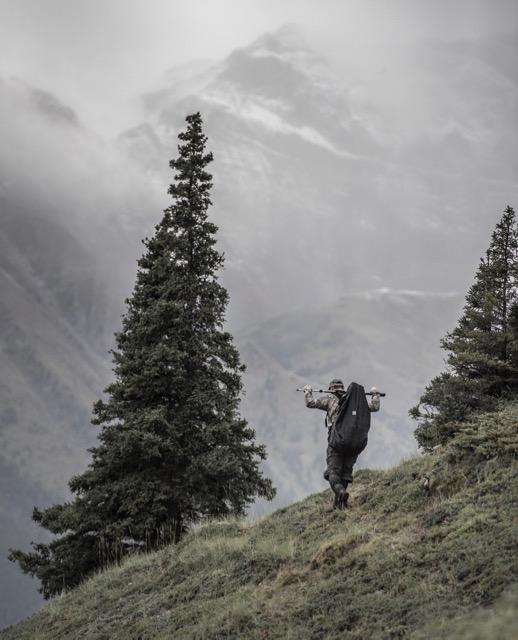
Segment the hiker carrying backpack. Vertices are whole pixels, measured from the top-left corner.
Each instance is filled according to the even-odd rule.
[[[326,459],[327,465],[324,477],[329,482],[334,493],[333,508],[345,509],[349,495],[347,491],[348,484],[352,482],[352,471],[358,456],[366,447],[371,418],[370,413],[380,410],[380,392],[374,387],[370,391],[371,401],[367,401],[364,388],[353,381],[345,391],[342,380],[334,379],[330,383],[326,395],[315,399],[310,384],[304,387],[305,404],[309,408],[316,408],[327,411],[325,423],[328,430],[328,443]]]

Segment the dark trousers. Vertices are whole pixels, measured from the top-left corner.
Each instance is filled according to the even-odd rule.
[[[359,454],[353,454],[338,452],[328,445],[326,457],[327,467],[323,477],[330,483],[332,489],[337,496],[341,490],[346,490],[348,484],[352,482],[353,478],[352,475],[353,467]]]

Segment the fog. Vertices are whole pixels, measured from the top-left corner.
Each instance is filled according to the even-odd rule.
[[[453,2],[416,0],[347,0],[324,0],[318,3],[307,0],[229,0],[180,2],[173,0],[91,0],[84,2],[77,0],[1,0],[0,5],[0,75],[19,77],[40,88],[50,90],[75,109],[84,122],[108,135],[127,127],[135,116],[130,107],[131,99],[157,84],[169,67],[199,58],[219,59],[237,47],[245,45],[259,35],[284,23],[295,22],[306,27],[312,43],[323,51],[339,70],[382,90],[385,97],[396,96],[399,107],[408,103],[409,94],[418,94],[419,87],[406,88],[405,68],[412,54],[412,44],[429,38],[443,40],[477,40],[512,31],[517,23],[518,5],[512,0],[457,0]]]

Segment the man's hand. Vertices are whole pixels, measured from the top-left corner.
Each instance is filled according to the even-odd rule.
[[[308,384],[304,386],[303,389],[305,395],[313,392],[311,385]]]
[[[379,391],[376,387],[372,387],[370,391],[370,392],[372,395],[373,396],[379,397],[380,396],[380,392]]]

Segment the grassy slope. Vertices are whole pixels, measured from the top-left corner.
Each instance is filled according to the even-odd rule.
[[[143,640],[152,638],[207,639],[313,639],[420,638],[510,639],[518,637],[518,404],[466,426],[453,442],[433,455],[412,459],[388,471],[358,471],[352,488],[351,507],[346,513],[326,511],[331,492],[311,496],[255,524],[236,521],[214,522],[194,529],[180,545],[128,559],[121,565],[96,576],[62,598],[54,600],[30,618],[0,634],[1,639]],[[423,477],[430,478],[430,491],[422,489]]]

